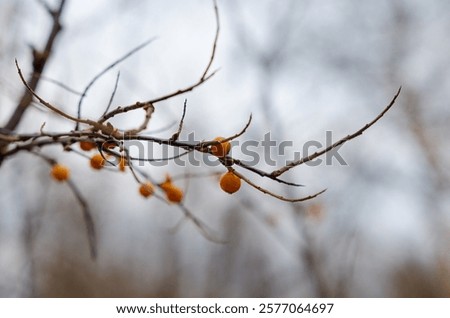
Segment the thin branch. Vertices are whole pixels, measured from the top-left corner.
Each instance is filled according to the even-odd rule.
[[[42,74],[38,74],[38,75],[42,81],[45,81],[56,85],[62,88],[68,92],[73,94],[76,95],[81,96],[82,94],[82,93],[78,91],[59,81],[43,75]]]
[[[362,134],[384,116],[384,115],[394,104],[401,91],[401,86],[391,101],[380,114],[376,117],[370,122],[354,133],[346,136],[333,144],[322,150],[300,159],[292,162],[281,168],[277,170],[275,170],[270,174],[274,177],[277,177],[289,170],[304,163],[311,161],[324,154]]]
[[[182,115],[177,132],[173,134],[170,140],[175,141],[177,141],[181,133],[184,121],[184,120],[186,113],[187,103],[187,99],[185,99],[183,109]]]
[[[213,62],[215,55],[218,40],[220,29],[220,24],[218,8],[216,0],[213,0],[214,8],[216,23],[216,30],[211,55],[211,57],[206,68],[203,73],[201,77],[201,80],[205,79],[206,76]]]
[[[201,80],[194,84],[187,87],[157,98],[144,102],[138,102],[132,105],[122,107],[120,106],[106,114],[102,119],[103,122],[119,114],[121,114],[137,109],[145,107],[149,104],[155,104],[162,101],[167,100],[176,96],[184,94],[193,90],[208,80],[215,75],[216,71],[214,71],[202,80]]]
[[[177,180],[197,178],[203,178],[216,176],[217,177],[223,174],[223,171],[218,171],[214,172],[196,173],[185,173],[176,175],[172,175],[171,178],[173,180]]]
[[[37,98],[42,105],[43,105],[54,112],[67,119],[78,122],[78,121],[82,121],[83,123],[83,120],[75,118],[70,115],[67,114],[59,109],[48,102],[46,101],[37,94],[26,81],[24,77],[20,67],[19,67],[17,59],[15,61],[17,71],[22,82],[26,87],[31,94],[33,96]]]
[[[216,74],[217,70],[212,72],[208,75],[207,75],[215,58],[215,54],[220,31],[219,15],[216,0],[213,0],[214,4],[214,8],[216,21],[217,26],[211,54],[207,65],[200,78],[196,83],[187,87],[151,100],[144,102],[138,102],[132,105],[122,107],[118,107],[104,116],[103,116],[102,120],[105,121],[119,114],[125,113],[136,109],[144,107],[148,104],[155,104],[162,101],[169,99],[175,96],[181,95],[191,91],[197,87],[201,85],[212,77]]]
[[[251,113],[247,122],[241,131],[235,134],[220,141],[216,141],[216,140],[199,143],[196,149],[203,152],[209,153],[207,149],[209,146],[218,145],[219,145],[225,142],[233,140],[241,136],[246,132],[252,121],[252,115]]]
[[[51,14],[53,19],[53,25],[48,37],[43,51],[39,51],[33,50],[33,74],[29,82],[29,87],[32,91],[36,90],[40,80],[40,76],[43,72],[53,49],[56,37],[61,30],[60,18],[62,14],[66,0],[61,0],[58,8],[53,11],[48,6],[44,5]],[[23,94],[17,106],[5,127],[7,130],[14,130],[20,122],[25,112],[32,100],[32,96],[27,89]]]
[[[75,184],[71,179],[66,181],[69,187],[82,208],[82,212],[87,234],[89,245],[90,254],[91,258],[95,260],[97,256],[97,241],[96,236],[95,225],[88,204]],[[31,151],[32,154],[37,156],[45,160],[50,166],[54,165],[57,161],[41,153],[35,151]]]
[[[290,199],[274,193],[254,183],[246,177],[240,173],[233,169],[228,169],[231,171],[245,182],[254,188],[263,193],[269,195],[282,201],[295,203],[293,202],[299,202],[306,201],[312,199],[325,192],[327,190],[325,189],[314,194],[306,197]]]
[[[158,162],[174,160],[184,156],[190,153],[195,150],[188,150],[184,152],[170,157],[156,158],[144,158],[128,156],[128,160],[130,161],[147,162]],[[105,152],[112,155],[116,157],[120,157],[122,155],[118,153],[108,149],[104,149],[104,153]]]
[[[132,135],[137,134],[147,129],[148,124],[155,110],[155,107],[152,105],[154,104],[147,104],[143,109],[145,112],[145,116],[144,120],[141,125],[137,128],[135,129],[131,129],[124,132],[124,135]],[[102,122],[102,120],[98,121],[101,122]]]
[[[118,59],[112,63],[95,76],[93,78],[88,84],[85,88],[81,96],[78,104],[77,117],[79,120],[81,117],[81,109],[84,98],[89,90],[92,86],[100,77],[106,73],[111,69],[134,54],[148,45],[155,40],[155,38],[151,38],[131,50],[123,56]],[[79,122],[77,122],[74,130],[78,130],[79,124]]]
[[[109,110],[114,99],[114,97],[118,87],[118,84],[120,76],[120,70],[117,74],[115,82],[114,88],[110,97],[109,102],[102,116],[104,116]]]
[[[228,242],[227,241],[219,239],[220,238],[215,237],[210,233],[211,231],[205,223],[204,223],[194,215],[190,212],[188,208],[182,204],[178,204],[178,206],[183,212],[186,218],[187,218],[192,221],[192,222],[197,228],[204,237],[210,241],[221,244],[225,244]]]
[[[90,250],[90,254],[92,259],[97,259],[97,243],[95,227],[94,223],[89,207],[87,203],[81,194],[81,193],[73,181],[69,179],[67,183],[77,199],[80,204],[82,208],[83,217],[85,225],[89,243]]]
[[[243,168],[259,175],[259,176],[268,178],[278,182],[282,184],[285,184],[291,186],[299,187],[303,187],[305,185],[287,181],[280,179],[277,177],[272,175],[272,174],[248,165],[244,163],[240,160],[238,159],[230,158],[230,162],[225,164],[226,166],[235,164]],[[228,158],[224,159],[228,161]]]
[[[36,93],[28,84],[25,80],[23,76],[22,72],[18,64],[17,60],[15,60],[16,67],[18,71],[20,77],[23,83],[33,96],[37,98],[41,104],[58,114],[68,119],[77,123],[83,123],[92,126],[94,129],[99,130],[108,135],[114,136],[118,138],[118,139],[122,139],[124,136],[109,123],[105,125],[101,123],[92,120],[86,119],[76,118],[62,111],[45,100]]]
[[[132,162],[129,158],[129,154],[127,150],[126,152],[128,159],[127,161],[128,165],[129,168],[134,178],[137,182],[139,184],[141,184],[141,180],[139,178],[136,173],[136,171],[140,173],[142,176],[143,174],[146,179],[149,179],[147,175],[143,173],[139,170],[135,169]]]

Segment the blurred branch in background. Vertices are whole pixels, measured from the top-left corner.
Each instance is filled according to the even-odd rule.
[[[444,69],[450,65],[450,61],[445,61],[447,65],[436,65],[438,69],[429,68],[430,75],[423,73],[418,83],[414,83],[405,92],[404,106],[402,111],[408,131],[420,150],[422,169],[425,171],[421,193],[424,198],[424,219],[427,223],[427,228],[429,235],[429,242],[432,247],[431,258],[424,267],[412,261],[404,264],[406,271],[411,273],[407,277],[399,272],[397,294],[415,297],[431,296],[446,297],[450,295],[449,283],[450,255],[450,228],[448,222],[449,205],[442,205],[448,195],[450,187],[449,162],[444,154],[449,151],[448,136],[450,132],[448,124],[443,125],[436,119],[448,116],[448,106],[440,110],[439,106],[440,102],[434,95],[436,91],[443,91],[448,84],[448,74],[442,73],[439,69]],[[391,4],[394,17],[394,26],[390,41],[392,48],[387,64],[387,83],[392,83],[398,81],[398,77],[404,73],[401,55],[405,59],[416,52],[409,52],[415,36],[415,14],[404,1],[396,1]],[[433,83],[427,83],[426,80],[429,76],[433,77]],[[438,128],[437,133],[433,131]]]
[[[61,0],[57,8],[53,9],[41,0],[42,5],[51,17],[53,21],[52,27],[50,31],[44,47],[42,50],[37,49],[33,47],[32,49],[33,59],[33,69],[31,77],[28,84],[32,91],[37,89],[40,79],[40,78],[51,55],[53,50],[55,41],[57,36],[62,29],[61,23],[60,19],[66,2],[65,0]],[[10,131],[14,130],[20,122],[26,110],[32,101],[32,94],[26,89],[25,89],[20,101],[7,123],[3,128]]]

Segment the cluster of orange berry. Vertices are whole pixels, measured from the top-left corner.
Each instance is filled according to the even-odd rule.
[[[169,175],[167,175],[165,181],[157,186],[165,193],[167,201],[174,203],[180,203],[183,198],[183,191],[173,183]],[[221,176],[220,181],[220,186],[222,190],[230,194],[237,192],[241,186],[241,179],[231,170]],[[213,140],[221,143],[212,145],[210,148],[210,153],[221,158],[225,157],[231,150],[231,144],[222,137],[218,137]],[[53,165],[51,172],[51,176],[56,180],[60,182],[70,179],[70,171],[68,167],[58,163]],[[103,168],[105,164],[105,158],[99,153],[92,155],[90,160],[90,164],[93,169],[99,170]],[[143,197],[147,198],[153,195],[155,191],[154,186],[151,182],[140,183],[139,192]],[[82,141],[79,145],[82,150],[87,151],[91,151],[97,147],[95,143],[87,141]],[[126,160],[123,155],[120,159],[118,166],[120,171],[125,172]],[[116,147],[116,145],[112,143],[105,143],[104,146],[109,149]]]
[[[105,160],[103,156],[99,153],[97,153],[92,156],[90,160],[90,164],[92,168],[98,170],[102,169],[105,163]],[[97,146],[95,143],[87,141],[81,141],[80,144],[80,148],[85,151],[91,151],[91,150],[96,148]],[[119,164],[118,166],[120,171],[124,172],[125,171],[126,163],[125,157],[122,156],[120,159]],[[116,147],[115,143],[110,143],[106,142],[103,146],[104,148],[111,149]]]
[[[159,186],[166,196],[167,201],[174,203],[180,203],[183,198],[183,191],[177,186],[173,183],[169,175],[167,174],[166,179],[163,183],[159,184]],[[145,182],[140,185],[139,191],[141,195],[147,198],[154,194],[154,185],[150,182]]]

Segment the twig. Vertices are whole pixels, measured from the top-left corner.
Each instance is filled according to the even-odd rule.
[[[87,234],[89,245],[90,254],[91,258],[95,260],[97,256],[97,243],[95,227],[93,219],[88,205],[86,201],[77,187],[70,178],[69,180],[66,181],[69,187],[82,208],[82,212]],[[45,160],[50,166],[54,165],[57,161],[41,153],[35,151],[31,151],[32,154],[37,156]]]
[[[89,207],[87,203],[81,194],[81,193],[73,181],[69,179],[68,184],[74,194],[79,202],[82,209],[83,217],[85,225],[89,243],[90,250],[90,254],[92,259],[97,259],[97,243],[95,227],[94,223]]]
[[[295,203],[293,202],[300,202],[312,199],[325,192],[327,190],[325,189],[314,194],[306,197],[292,199],[286,198],[280,195],[278,195],[270,191],[259,186],[240,173],[233,169],[228,169],[248,184],[259,191],[265,194],[267,194],[278,199],[282,201]]]
[[[62,14],[66,0],[61,0],[58,8],[53,11],[48,6],[44,5],[51,14],[53,19],[53,24],[44,49],[43,51],[33,51],[33,74],[29,82],[29,88],[33,91],[36,89],[40,80],[40,74],[42,74],[44,70],[53,48],[56,37],[61,30],[60,18]],[[7,129],[11,131],[15,129],[21,120],[23,115],[33,99],[28,89],[23,94],[17,106],[5,127]]]
[[[78,91],[59,81],[43,75],[41,74],[37,74],[39,75],[41,80],[44,81],[49,82],[58,86],[62,88],[68,92],[73,94],[76,95],[81,96],[82,94],[82,93]]]
[[[283,180],[268,173],[264,171],[248,165],[242,162],[241,160],[233,158],[230,158],[230,162],[224,165],[231,165],[235,164],[245,169],[257,174],[262,177],[265,177],[286,185],[298,187],[303,187],[304,185]],[[224,159],[228,161],[228,158]]]
[[[328,152],[337,147],[358,136],[363,134],[363,133],[380,119],[384,116],[384,115],[394,104],[401,91],[401,86],[391,101],[380,114],[376,117],[370,122],[354,133],[347,136],[341,139],[333,144],[322,150],[300,159],[292,162],[281,168],[277,170],[275,170],[270,174],[274,177],[277,177],[294,167],[298,166],[302,164],[310,161]]]
[[[223,174],[223,172],[221,171],[217,171],[215,172],[196,173],[185,173],[177,175],[172,175],[171,178],[173,180],[179,180],[189,178],[187,179],[198,178],[202,178],[215,176],[219,176]]]
[[[149,104],[155,104],[162,101],[167,100],[176,96],[184,94],[193,90],[208,80],[215,75],[216,71],[214,71],[202,80],[199,81],[187,87],[157,98],[144,102],[138,102],[132,105],[122,107],[120,106],[106,114],[102,119],[103,122],[119,114],[121,114],[137,109],[145,107]]]
[[[219,18],[218,9],[217,5],[216,0],[212,0],[214,1],[214,7],[215,15],[217,26],[211,54],[207,65],[200,78],[196,83],[189,86],[183,89],[178,90],[167,94],[157,98],[144,102],[138,102],[132,105],[122,107],[118,107],[112,111],[108,113],[103,116],[102,120],[105,121],[119,114],[125,113],[136,109],[145,107],[148,104],[155,104],[162,101],[169,99],[175,96],[181,95],[191,91],[197,87],[201,85],[212,77],[216,74],[217,70],[212,72],[208,76],[207,74],[210,70],[212,64],[215,58],[215,53],[219,36],[220,30]]]
[[[151,38],[131,50],[123,56],[118,59],[112,63],[95,76],[93,78],[88,84],[85,88],[81,96],[78,104],[77,117],[79,120],[81,117],[81,111],[82,103],[88,91],[97,80],[103,75],[111,69],[137,52],[142,49],[155,40],[155,38]],[[79,124],[79,122],[76,122],[75,130],[78,130]]]
[[[120,76],[120,70],[117,74],[115,82],[114,88],[111,95],[107,106],[102,116],[104,116],[109,110],[112,103],[114,99],[114,97],[118,87],[118,84]]]
[[[83,123],[92,126],[95,130],[99,130],[108,135],[115,136],[119,139],[123,139],[123,134],[121,134],[108,122],[105,126],[101,123],[92,120],[86,119],[76,118],[62,111],[58,108],[46,101],[35,92],[26,82],[19,66],[17,60],[15,60],[17,70],[22,81],[31,94],[37,98],[41,104],[58,114],[65,118],[78,123]]]
[[[142,109],[146,112],[145,117],[143,122],[139,127],[135,129],[131,129],[124,132],[125,135],[132,135],[137,134],[147,129],[148,124],[155,110],[155,106],[154,108],[153,104],[148,104]]]
[[[217,1],[213,0],[215,16],[216,20],[216,29],[215,36],[213,44],[212,52],[211,53],[211,57],[206,68],[203,73],[201,77],[201,80],[205,79],[206,76],[213,62],[215,55],[218,39],[220,31],[220,23],[218,10]]]
[[[196,151],[197,150],[208,153],[207,147],[215,145],[219,145],[222,143],[233,140],[241,136],[246,132],[252,121],[252,115],[251,113],[247,122],[241,131],[235,134],[220,141],[216,141],[216,140],[199,143],[196,147]]]
[[[177,132],[173,134],[171,138],[169,139],[172,141],[177,141],[181,133],[184,121],[185,115],[186,115],[187,99],[185,99],[183,109],[182,115]]]
[[[190,219],[204,237],[209,240],[216,243],[222,244],[226,244],[228,242],[215,237],[210,233],[210,231],[207,225],[190,212],[188,208],[182,204],[178,204],[178,206],[183,212],[186,218]]]

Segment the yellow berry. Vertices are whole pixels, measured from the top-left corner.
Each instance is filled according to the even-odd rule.
[[[140,186],[139,191],[142,196],[147,198],[147,197],[151,196],[154,192],[154,188],[152,184],[149,182],[145,182],[147,183],[142,183]]]
[[[227,155],[231,149],[231,145],[229,141],[225,141],[225,142],[218,144],[211,145],[211,147],[210,149],[212,154],[218,157],[223,157]],[[213,140],[215,141],[219,141],[220,142],[226,139],[222,137],[217,137]]]
[[[96,148],[96,144],[92,142],[88,141],[81,141],[79,144],[80,148],[85,151],[89,151],[95,148]]]
[[[101,154],[96,154],[91,157],[90,164],[92,168],[98,170],[102,169],[105,163],[105,161]]]
[[[230,194],[237,192],[240,188],[241,184],[241,179],[232,172],[229,171],[223,175],[222,176],[220,180],[220,186],[222,190]]]
[[[68,179],[69,179],[70,173],[70,172],[69,168],[63,165],[59,164],[54,164],[51,171],[51,176],[56,180],[60,182],[64,181]]]

